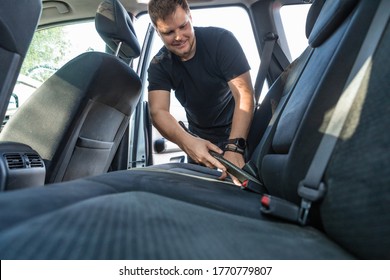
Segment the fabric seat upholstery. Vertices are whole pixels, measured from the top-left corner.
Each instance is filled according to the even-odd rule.
[[[316,223],[302,226],[260,214],[260,194],[244,191],[229,183],[201,175],[203,167],[192,168],[187,174],[185,164],[176,165],[175,170],[168,170],[160,166],[115,172],[50,186],[5,193],[0,198],[0,258],[6,259],[235,259],[389,259],[390,246],[389,183],[390,166],[387,149],[390,138],[386,129],[389,125],[388,110],[389,75],[388,52],[390,37],[388,21],[385,32],[372,58],[372,64],[365,74],[365,82],[358,90],[359,98],[355,100],[324,177],[328,190],[324,200],[316,206],[319,215],[311,217]],[[298,182],[303,178],[323,133],[326,124],[339,97],[380,1],[361,0],[350,6],[346,1],[326,1],[319,17],[321,21],[328,16],[334,6],[345,7],[342,20],[331,30],[319,35],[321,39],[303,72],[280,119],[269,147],[259,147],[268,151],[259,154],[259,170],[269,192],[293,202],[297,201]],[[279,131],[289,119],[292,123],[292,130]],[[64,246],[58,249],[60,240]]]
[[[125,50],[120,53],[122,59],[110,54],[98,52],[87,52],[73,59],[60,69],[44,83],[18,111],[9,122],[0,136],[0,140],[19,142],[29,145],[41,155],[45,162],[46,168],[46,183],[64,181],[107,172],[120,142],[128,125],[129,119],[139,100],[141,89],[141,82],[139,77],[128,64],[131,59],[140,55],[140,48],[129,16],[119,1],[110,0],[102,3],[98,10],[96,18],[96,26],[98,31],[105,35],[101,37],[108,41],[122,42],[120,46]],[[104,30],[112,30],[117,32],[108,33]]]

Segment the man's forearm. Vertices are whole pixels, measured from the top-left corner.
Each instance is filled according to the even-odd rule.
[[[176,119],[168,112],[161,111],[151,116],[153,124],[164,138],[176,144],[181,147],[183,139],[182,141],[184,131],[178,123]]]
[[[252,120],[254,111],[254,97],[253,90],[250,77],[249,72],[247,72],[239,76],[229,82],[229,86],[232,92],[235,101],[235,105],[230,136],[230,138],[246,138],[248,134]]]
[[[249,97],[250,98],[243,98],[238,102],[236,104],[233,117],[231,133],[230,134],[230,138],[245,138],[246,140],[249,131],[253,116],[254,104],[253,100]]]

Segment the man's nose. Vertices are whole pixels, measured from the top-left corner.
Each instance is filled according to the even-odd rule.
[[[176,41],[180,41],[182,36],[182,31],[179,29],[175,31],[175,39]]]

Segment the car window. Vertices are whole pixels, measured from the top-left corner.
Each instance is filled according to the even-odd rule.
[[[301,4],[299,5],[285,5],[281,7],[279,11],[283,27],[287,42],[291,57],[291,60],[293,60],[299,56],[304,50],[308,44],[305,32],[306,19],[308,11],[311,5],[309,4]]]
[[[43,82],[66,63],[78,55],[88,51],[105,51],[105,45],[103,41],[96,32],[94,22],[92,21],[87,22],[64,25],[50,28],[38,30],[35,34],[24,62],[21,70],[21,74],[25,75],[41,82]]]
[[[16,111],[29,97],[33,92],[57,70],[70,60],[78,55],[87,51],[105,51],[105,44],[96,32],[94,22],[90,21],[81,23],[63,25],[55,27],[38,30],[36,31],[21,69],[20,74],[14,88],[3,124],[4,126],[8,120]],[[18,100],[17,104],[14,100]]]

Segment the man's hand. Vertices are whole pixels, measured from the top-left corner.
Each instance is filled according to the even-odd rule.
[[[222,154],[223,152],[219,147],[204,139],[197,137],[191,136],[193,135],[188,134],[186,138],[182,143],[181,147],[184,151],[190,157],[196,162],[200,164],[204,165],[210,168],[216,168],[221,170],[223,174],[221,175],[220,179],[226,179],[227,175],[225,166],[223,165],[209,153],[210,150]]]

